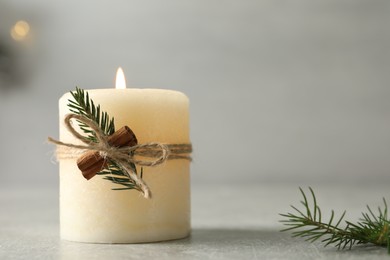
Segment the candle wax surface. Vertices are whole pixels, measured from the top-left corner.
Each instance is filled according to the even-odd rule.
[[[189,160],[170,160],[159,166],[143,168],[143,178],[151,190],[153,199],[145,199],[139,191],[132,190],[115,191],[111,189],[122,187],[97,175],[87,182],[82,175],[76,164],[77,158],[60,160],[60,231],[62,239],[82,242],[105,243],[131,243],[152,242],[182,238],[188,236],[190,231],[190,185]],[[136,135],[139,144],[150,142],[171,143],[171,144],[190,143],[189,134],[189,102],[187,97],[182,93],[176,91],[155,89],[96,89],[87,91],[95,104],[101,106],[101,111],[106,111],[110,117],[114,117],[116,130],[125,125],[130,127]],[[67,105],[72,96],[68,93],[59,100],[60,116],[60,140],[67,143],[82,144],[66,128],[63,122],[65,115],[70,113]],[[74,120],[73,127],[78,124]]]

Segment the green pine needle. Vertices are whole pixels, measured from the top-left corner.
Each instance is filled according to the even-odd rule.
[[[124,174],[124,173],[116,163],[112,161],[109,161],[107,169],[104,169],[100,172],[96,174],[104,176],[103,179],[108,180],[118,185],[123,186],[119,188],[113,188],[113,190],[122,190],[135,189],[142,192],[134,181],[127,176],[129,175]],[[134,164],[129,162],[129,165],[133,170],[137,175],[137,170]],[[139,175],[142,180],[143,174],[143,169],[142,167]]]
[[[373,244],[379,246],[387,247],[390,254],[390,243],[389,239],[390,233],[390,221],[388,217],[388,213],[386,200],[383,198],[384,209],[378,208],[378,213],[376,214],[367,206],[368,213],[362,213],[362,217],[358,222],[354,223],[344,220],[346,212],[345,210],[338,218],[332,209],[329,221],[323,222],[322,217],[322,213],[318,205],[314,191],[309,187],[310,194],[313,201],[310,204],[305,193],[300,187],[299,188],[303,198],[302,204],[304,208],[304,212],[295,207],[291,206],[294,209],[295,213],[280,214],[284,219],[280,221],[287,227],[280,231],[288,231],[292,230],[292,237],[301,237],[310,242],[316,241],[320,239],[324,246],[333,245],[339,249],[352,248],[352,246],[359,244]],[[339,226],[344,223],[344,227]]]
[[[68,105],[70,111],[75,114],[84,116],[93,121],[98,125],[106,136],[112,135],[115,131],[114,118],[110,118],[107,112],[101,111],[100,105],[96,106],[85,90],[76,87],[75,92],[70,92],[74,100],[70,99]],[[124,190],[135,189],[140,191],[139,187],[136,184],[114,161],[108,160],[108,167],[96,174],[104,176],[103,179],[110,181],[120,186],[120,188],[113,188],[113,190]],[[95,132],[91,128],[81,121],[78,121],[80,129],[86,134],[88,139],[93,142],[98,142]],[[134,163],[129,163],[128,165],[137,175],[137,169]],[[144,177],[142,167],[140,173],[140,178]]]
[[[114,118],[110,119],[109,115],[105,112],[101,111],[100,105],[96,106],[95,105],[92,99],[90,99],[88,92],[87,92],[77,87],[74,92],[70,92],[74,100],[69,99],[68,107],[70,111],[76,114],[84,116],[98,124],[105,135],[109,136],[115,132]],[[80,128],[84,133],[88,134],[87,138],[93,142],[97,142],[96,135],[92,129],[82,122],[78,121]]]

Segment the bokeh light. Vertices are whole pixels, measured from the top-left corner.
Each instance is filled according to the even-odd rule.
[[[25,39],[28,35],[30,30],[30,26],[29,25],[26,21],[21,20],[17,22],[16,22],[14,26],[11,29],[10,34],[11,32],[11,37],[16,41],[21,41]]]

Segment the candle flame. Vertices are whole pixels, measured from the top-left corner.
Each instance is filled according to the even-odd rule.
[[[118,89],[126,89],[126,82],[125,78],[124,73],[121,67],[119,67],[116,74],[116,81],[115,88]]]

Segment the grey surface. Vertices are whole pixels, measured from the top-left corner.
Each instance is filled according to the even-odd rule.
[[[389,259],[385,249],[371,246],[356,247],[350,251],[339,251],[331,247],[325,248],[317,244],[309,244],[299,239],[290,238],[289,233],[279,233],[280,226],[278,213],[284,213],[289,210],[289,204],[296,204],[300,197],[296,184],[276,183],[253,184],[208,186],[204,185],[193,189],[192,225],[193,229],[191,237],[186,239],[159,243],[123,245],[97,244],[86,244],[59,240],[58,211],[58,195],[56,189],[40,188],[0,188],[0,259],[194,259]],[[348,208],[347,219],[355,221],[367,203],[374,207],[380,205],[381,197],[388,194],[388,183],[375,183],[360,185],[348,183],[337,183],[333,184],[312,184],[324,214],[333,207],[338,212]]]
[[[94,1],[2,0],[0,6],[14,11],[0,16],[0,31],[9,39],[9,26],[14,20],[23,18],[31,22],[33,41],[27,50],[34,50],[33,75],[24,89],[0,94],[0,160],[1,164],[0,181],[12,184],[21,180],[35,184],[45,182],[53,186],[57,181],[57,166],[49,163],[53,147],[44,143],[48,135],[57,137],[58,129],[57,101],[60,96],[77,85],[84,88],[97,88],[112,87],[116,68],[120,65],[124,68],[129,86],[177,89],[187,94],[191,102],[191,136],[194,146],[193,183],[201,183],[224,180],[235,181],[294,180],[358,179],[365,181],[373,178],[389,180],[390,128],[390,56],[390,0],[308,0],[286,1],[264,0],[164,0]],[[15,163],[19,158],[20,150],[28,154],[15,170]],[[13,43],[20,47],[25,45]]]

